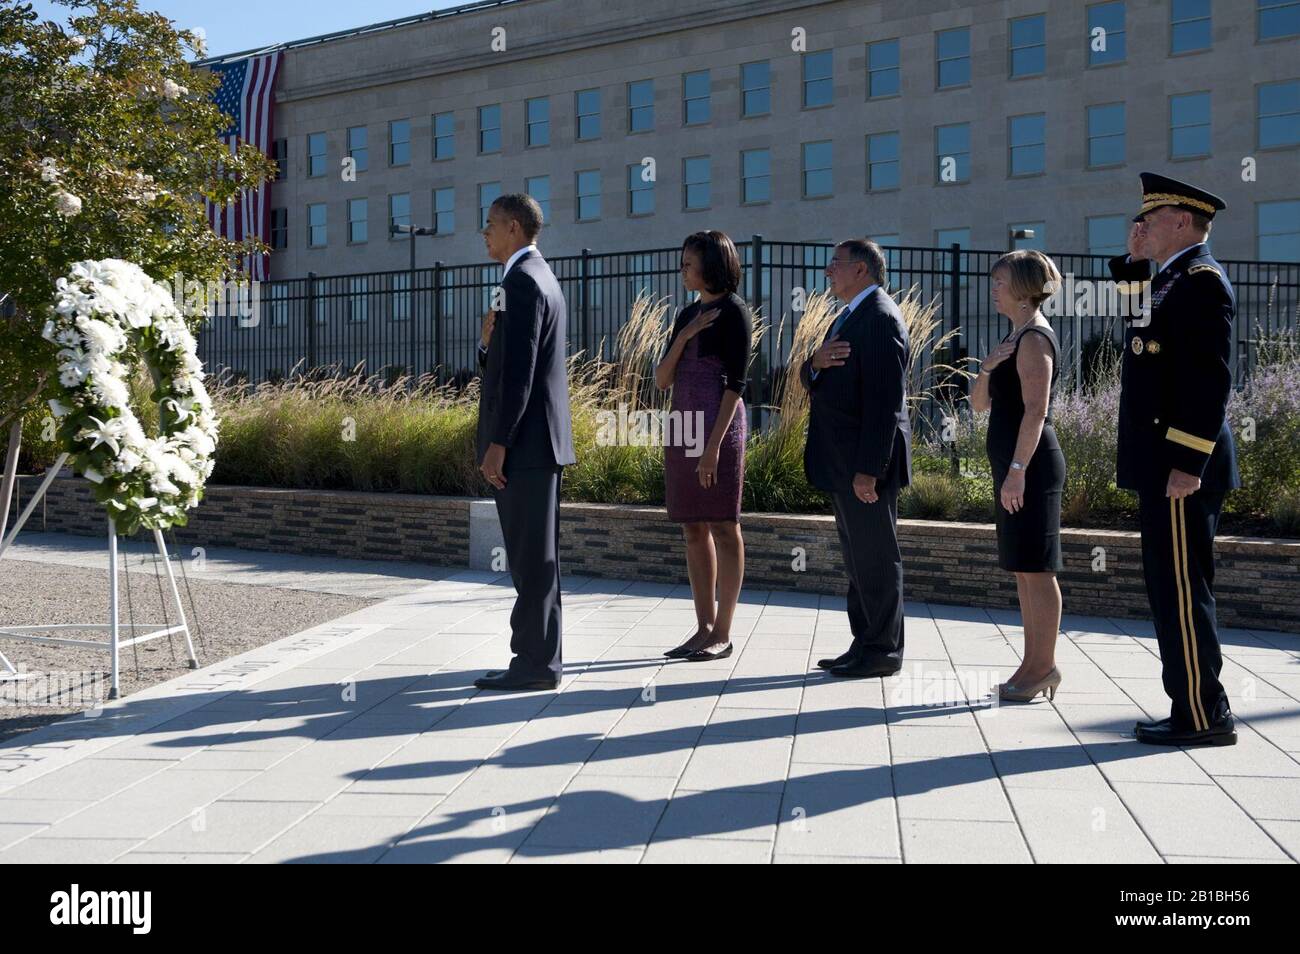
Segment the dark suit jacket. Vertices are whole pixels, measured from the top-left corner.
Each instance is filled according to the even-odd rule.
[[[511,468],[552,466],[574,464],[566,359],[567,306],[560,287],[544,258],[534,250],[523,254],[504,277],[505,310],[498,313],[485,359],[479,354],[483,366],[476,441],[477,459],[481,463],[490,443],[500,443],[508,449],[506,460]]]
[[[852,347],[844,366],[825,368],[812,378],[811,356],[800,368],[800,378],[812,396],[804,458],[805,474],[812,485],[829,492],[851,492],[855,472],[875,476],[882,488],[900,489],[910,483],[911,471],[910,422],[905,398],[909,349],[907,330],[897,305],[883,289],[877,288],[850,314],[837,334]]]
[[[1236,306],[1232,286],[1204,243],[1186,251],[1150,281],[1151,310],[1148,321],[1126,321],[1118,428],[1117,485],[1122,488],[1163,495],[1170,471],[1175,468],[1200,477],[1204,490],[1223,491],[1241,486],[1234,441],[1225,413],[1232,388],[1231,342]],[[1141,283],[1149,279],[1149,262],[1120,256],[1109,262],[1115,280]]]

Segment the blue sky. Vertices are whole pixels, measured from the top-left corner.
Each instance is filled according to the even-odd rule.
[[[340,0],[293,0],[286,2],[271,0],[140,0],[139,7],[163,13],[181,28],[203,27],[208,39],[209,55],[219,55],[355,27],[458,5],[468,0],[368,0],[362,4]],[[43,17],[64,20],[68,9],[44,0],[34,0],[34,8]]]

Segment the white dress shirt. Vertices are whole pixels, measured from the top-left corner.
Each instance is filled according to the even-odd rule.
[[[1175,260],[1191,249],[1203,244],[1203,242],[1195,242],[1166,259],[1161,265],[1157,273],[1162,272]]]

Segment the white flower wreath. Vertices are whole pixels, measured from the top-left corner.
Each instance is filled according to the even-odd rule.
[[[132,263],[114,259],[76,262],[67,278],[60,278],[50,316],[42,336],[56,345],[61,396],[48,402],[59,423],[58,436],[75,469],[96,485],[95,494],[125,535],[140,527],[163,529],[186,522],[185,511],[198,503],[212,469],[218,429],[193,338],[168,289]],[[152,397],[158,404],[158,437],[147,436],[131,406],[126,367],[133,354],[144,361],[156,384]]]

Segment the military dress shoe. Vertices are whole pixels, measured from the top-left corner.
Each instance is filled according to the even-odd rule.
[[[1138,720],[1135,724],[1135,733],[1139,727],[1147,729],[1169,725],[1171,721],[1170,716],[1163,719],[1157,720]]]
[[[851,650],[849,650],[837,657],[820,659],[817,663],[817,667],[823,670],[828,670],[836,666],[847,664],[851,662],[853,658]]]
[[[826,671],[832,676],[842,678],[886,678],[900,672],[901,666],[869,662],[850,661],[846,663],[831,667]]]
[[[512,673],[508,671],[491,671],[486,675],[475,680],[474,685],[477,689],[494,690],[545,690],[554,691],[558,685],[558,680],[553,676],[529,676]]]
[[[1236,744],[1237,738],[1233,717],[1229,715],[1201,731],[1176,727],[1168,720],[1148,726],[1140,724],[1134,727],[1137,742],[1154,745],[1185,746],[1202,745],[1226,746]]]

